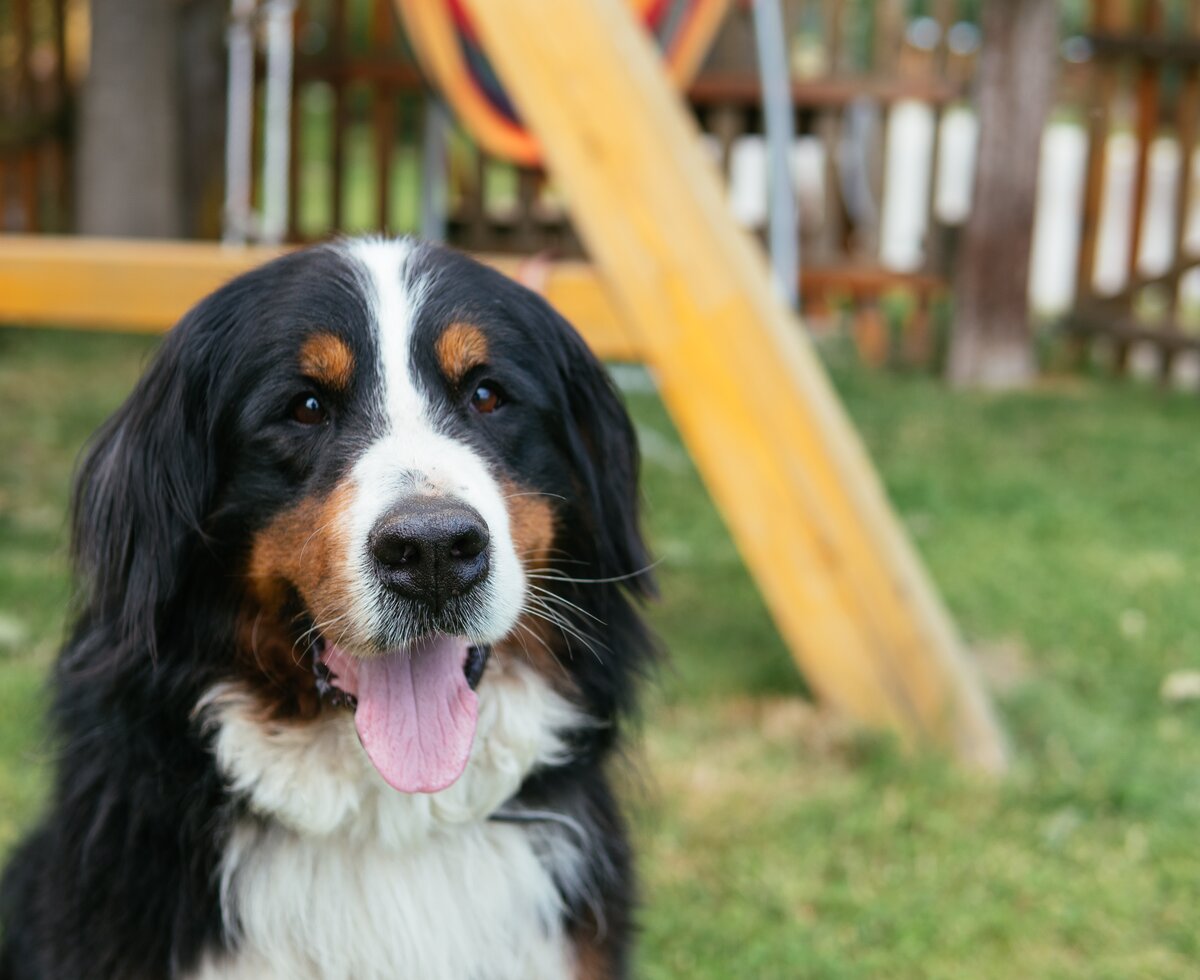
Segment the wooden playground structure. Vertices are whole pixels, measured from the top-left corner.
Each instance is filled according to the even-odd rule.
[[[785,0],[786,29],[796,39],[791,89],[795,131],[814,162],[816,184],[802,202],[800,290],[809,312],[838,307],[870,308],[886,292],[901,287],[919,300],[915,318],[927,317],[931,301],[946,290],[945,239],[951,232],[937,216],[932,178],[917,202],[928,223],[928,252],[921,266],[898,272],[879,261],[881,208],[888,191],[884,162],[895,107],[913,101],[930,107],[937,118],[965,97],[974,70],[975,50],[949,40],[970,6],[969,0],[927,2],[922,21],[933,41],[922,40],[911,0]],[[392,0],[300,0],[296,8],[292,92],[287,241],[302,242],[354,231],[419,231],[420,151],[430,107],[428,89]],[[0,28],[15,57],[0,61],[0,113],[14,124],[0,128],[0,231],[68,233],[74,188],[70,121],[79,109],[72,96],[77,74],[67,30],[72,0],[13,0],[9,24],[0,13]],[[474,252],[584,258],[583,245],[555,180],[538,161],[521,164],[455,135],[446,164],[445,236],[450,244]],[[706,58],[693,39],[673,74],[726,182],[739,179],[739,153],[763,135],[762,89],[756,73],[749,14],[745,2],[705,2],[705,10],[726,13]],[[201,237],[214,237],[219,226],[219,187],[199,202],[190,224]],[[933,173],[940,169],[940,142],[926,148]],[[869,9],[875,25],[868,34],[856,24]],[[663,6],[660,0],[630,0],[637,10]],[[863,191],[851,202],[839,189],[852,183]],[[264,69],[259,59],[255,74],[260,87]],[[683,41],[706,33],[703,24]]]
[[[702,147],[697,128],[669,83],[656,51],[619,0],[586,0],[549,4],[538,0],[470,1],[463,4],[493,65],[532,133],[591,261],[567,260],[551,267],[545,294],[605,357],[644,361],[801,670],[818,695],[864,722],[892,727],[910,744],[939,744],[973,767],[996,772],[1006,764],[1005,740],[952,621],[904,532],[799,323],[772,287],[761,252],[728,213],[717,168]],[[164,330],[197,297],[276,250],[197,243],[160,243],[0,236],[0,322]],[[513,259],[493,258],[504,269]]]

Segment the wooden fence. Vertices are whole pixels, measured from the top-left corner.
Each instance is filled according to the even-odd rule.
[[[945,288],[951,254],[935,206],[942,141],[933,138],[921,202],[927,231],[921,262],[898,272],[880,259],[881,219],[889,190],[885,163],[896,106],[914,100],[928,107],[936,128],[946,109],[967,98],[978,37],[973,18],[979,3],[969,0],[784,0],[797,134],[808,149],[809,190],[802,195],[803,292],[811,309],[850,300],[877,321],[880,295],[899,284],[916,297],[915,319],[927,317],[930,299]],[[316,240],[341,231],[416,231],[422,183],[421,144],[429,98],[389,0],[301,0],[297,11],[289,237],[295,241]],[[0,64],[0,93],[6,111],[0,135],[0,200],[6,202],[3,226],[12,230],[69,230],[70,105],[64,54],[64,11],[77,0],[13,0],[7,22],[0,13],[0,38],[16,37],[15,56]],[[489,252],[575,256],[582,250],[547,175],[491,159],[456,130],[449,139],[447,159],[448,239],[460,247]],[[765,176],[737,169],[739,151],[762,138],[763,123],[748,4],[738,3],[730,14],[704,68],[686,94],[724,175],[765,196]]]
[[[1170,379],[1181,354],[1200,351],[1200,337],[1194,319],[1183,307],[1183,280],[1200,262],[1188,241],[1192,223],[1195,151],[1200,110],[1200,0],[1143,0],[1137,4],[1124,0],[1093,0],[1092,21],[1085,41],[1091,50],[1091,82],[1087,101],[1088,151],[1075,310],[1064,321],[1076,341],[1077,356],[1102,346],[1119,374],[1131,369],[1131,353],[1145,353],[1162,381]],[[1135,140],[1135,162],[1129,206],[1124,285],[1112,292],[1096,282],[1101,227],[1114,217],[1106,213],[1114,134],[1130,132]],[[1172,193],[1173,226],[1168,267],[1152,272],[1145,271],[1145,237],[1154,145],[1162,139],[1174,144],[1178,160]]]
[[[899,278],[925,288],[938,265],[933,246],[925,268],[900,277],[879,264],[879,208],[886,192],[883,157],[892,109],[902,99],[917,99],[939,112],[966,94],[973,54],[955,52],[952,29],[969,4],[940,0],[925,4],[903,0],[794,0],[785,4],[791,48],[797,134],[818,140],[824,173],[816,206],[805,209],[801,242],[813,282],[822,291],[842,285],[851,293],[876,291]],[[419,151],[427,93],[404,40],[390,0],[302,0],[297,13],[290,238],[301,242],[348,230],[415,231],[422,175]],[[0,26],[6,56],[0,63],[0,99],[4,108],[0,152],[4,228],[66,230],[69,226],[69,97],[64,50],[67,0],[14,0]],[[492,160],[457,134],[450,142],[448,231],[451,241],[466,248],[499,252],[579,254],[579,245],[544,173]],[[687,94],[701,125],[710,135],[723,171],[730,175],[736,146],[763,133],[748,10],[741,6],[731,14],[707,66]],[[845,120],[852,110],[868,122],[866,130],[849,139]],[[849,169],[858,183],[858,201],[847,192]],[[925,204],[933,217],[933,180]]]
[[[67,227],[70,204],[69,144],[70,104],[66,65],[66,3],[59,0],[11,0],[0,8],[0,230],[17,231],[63,230]]]
[[[930,307],[952,273],[953,229],[945,226],[935,206],[944,143],[934,138],[920,202],[926,231],[919,262],[899,271],[881,255],[881,215],[889,193],[885,154],[898,107],[919,103],[933,116],[935,132],[946,111],[968,98],[977,43],[978,0],[784,0],[797,132],[817,162],[818,181],[802,198],[802,290],[810,312],[845,302],[855,310],[860,342],[876,357],[892,356],[906,343],[926,357],[931,346]],[[1104,350],[1118,371],[1149,364],[1168,379],[1186,355],[1200,359],[1200,292],[1185,285],[1200,260],[1200,241],[1192,245],[1195,153],[1200,105],[1200,0],[1093,0],[1084,7],[1087,24],[1071,23],[1064,70],[1061,104],[1078,108],[1087,141],[1075,307],[1063,321],[1079,352]],[[420,152],[429,97],[389,0],[300,0],[297,15],[289,238],[305,242],[343,231],[417,231],[424,175]],[[86,58],[86,0],[10,0],[0,6],[0,231],[70,231],[71,227],[73,95]],[[515,167],[482,154],[459,132],[452,133],[447,158],[448,238],[461,247],[491,252],[575,256],[582,251],[551,183],[541,171]],[[762,116],[747,3],[737,3],[687,97],[731,186],[747,178],[736,170],[740,151],[762,137]],[[1148,203],[1156,197],[1154,156],[1166,143],[1181,162],[1169,191],[1173,215],[1169,261],[1154,268],[1145,262]],[[1121,212],[1124,283],[1096,278],[1116,208]],[[886,327],[880,297],[898,284],[906,289],[904,330]],[[1132,154],[1131,188],[1124,198],[1112,196],[1115,145]]]

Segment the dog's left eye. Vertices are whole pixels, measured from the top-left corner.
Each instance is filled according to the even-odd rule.
[[[471,407],[480,414],[490,414],[505,404],[506,399],[502,390],[497,384],[488,380],[484,380],[476,385],[473,391],[471,399]]]
[[[304,425],[317,425],[323,423],[328,418],[328,413],[317,396],[311,392],[307,392],[300,395],[291,403],[291,415],[294,420]]]

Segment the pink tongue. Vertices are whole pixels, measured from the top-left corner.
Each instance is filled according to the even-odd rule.
[[[392,787],[406,793],[433,793],[453,784],[465,769],[475,733],[478,703],[463,674],[469,644],[461,637],[435,636],[379,659],[354,660],[332,646],[323,658],[335,675],[337,687],[357,697],[355,723],[359,738],[371,762]]]

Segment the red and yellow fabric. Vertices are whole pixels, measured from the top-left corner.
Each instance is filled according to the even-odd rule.
[[[527,166],[540,164],[541,152],[536,138],[527,130],[499,82],[480,43],[469,12],[461,0],[395,0],[425,75],[444,97],[468,132],[488,153]],[[637,18],[659,41],[669,77],[679,89],[691,82],[709,49],[728,8],[729,0],[626,0]]]

